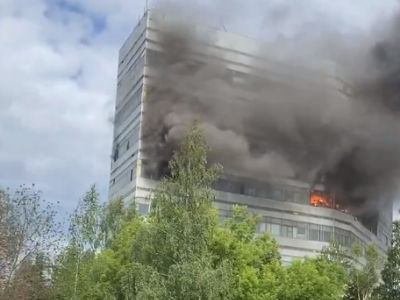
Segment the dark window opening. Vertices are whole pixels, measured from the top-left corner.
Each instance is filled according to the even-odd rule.
[[[116,162],[118,160],[119,156],[119,144],[116,144],[113,155],[113,161]]]
[[[144,159],[142,161],[141,173],[140,176],[144,178],[151,179],[159,180],[161,177],[162,176],[157,176],[157,170],[156,170],[150,166],[148,161]],[[162,172],[161,174],[163,174]]]

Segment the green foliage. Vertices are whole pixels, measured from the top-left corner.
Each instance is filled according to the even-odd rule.
[[[78,204],[77,208],[71,216],[69,242],[68,246],[61,252],[56,261],[56,268],[52,275],[54,296],[58,299],[113,299],[114,289],[118,288],[117,271],[124,261],[118,259],[122,252],[126,251],[124,247],[119,247],[118,244],[129,243],[132,239],[127,238],[126,234],[130,232],[130,228],[136,225],[134,221],[138,215],[132,206],[125,208],[122,199],[114,200],[106,205],[100,204],[99,196],[96,186],[92,186]],[[117,247],[118,251],[111,251]]]
[[[374,245],[372,245],[364,249],[359,245],[357,244],[353,246],[352,253],[355,261],[364,258],[366,262],[364,267],[355,267],[351,268],[349,273],[350,277],[349,287],[347,293],[346,299],[364,300],[371,299],[374,291],[379,282],[379,270],[381,266],[382,262],[376,249]]]
[[[176,153],[170,164],[171,172],[171,177],[163,179],[158,187],[154,192],[153,200],[155,205],[146,225],[141,227],[133,244],[132,253],[134,260],[131,285],[135,286],[134,299],[227,299],[229,295],[228,268],[224,261],[215,266],[213,256],[208,247],[213,242],[213,234],[217,227],[218,221],[213,211],[212,203],[215,199],[215,194],[211,187],[218,177],[220,170],[218,165],[207,167],[207,154],[209,149],[205,144],[203,134],[196,125],[189,130],[179,152]]]
[[[12,194],[7,190],[0,190],[0,299],[9,299],[25,297],[27,291],[36,291],[31,299],[40,299],[45,294],[44,289],[41,296],[36,297],[36,292],[42,291],[44,281],[42,271],[38,271],[39,266],[49,268],[43,264],[51,255],[56,250],[62,236],[62,225],[54,220],[57,213],[56,206],[41,198],[41,191],[36,191],[34,185],[30,187],[23,185]],[[26,274],[30,274],[31,280],[22,280]]]
[[[391,245],[388,251],[387,256],[383,269],[381,273],[382,280],[382,284],[376,289],[375,294],[376,298],[383,300],[394,300],[400,299],[400,222],[397,220],[393,222],[392,231]]]
[[[214,240],[211,250],[214,255],[214,259],[217,264],[223,261],[229,261],[231,268],[230,288],[232,295],[232,299],[276,299],[280,289],[280,284],[284,271],[280,261],[280,256],[277,244],[268,233],[257,236],[255,231],[261,218],[248,213],[245,207],[234,206],[233,216],[225,221],[222,226],[215,231]]]
[[[341,299],[344,291],[344,269],[333,264],[324,259],[306,259],[303,261],[298,260],[293,262],[291,266],[287,270],[285,278],[285,288],[281,290],[282,293],[279,299],[292,300],[332,300]]]
[[[250,213],[245,207],[234,206],[231,216],[220,225],[217,210],[212,206],[216,195],[212,188],[221,171],[220,165],[210,165],[207,161],[208,149],[202,132],[195,123],[188,131],[179,151],[170,163],[171,177],[163,179],[154,191],[152,197],[152,211],[145,219],[139,216],[132,202],[127,208],[121,199],[101,205],[96,187],[92,186],[79,203],[70,220],[71,226],[66,247],[57,256],[51,276],[52,284],[47,290],[51,299],[60,300],[192,300],[311,300],[370,299],[371,289],[376,282],[376,269],[380,263],[376,252],[372,247],[364,251],[356,246],[351,252],[334,241],[318,258],[294,261],[288,268],[282,265],[278,245],[269,233],[258,234],[256,230],[261,218]],[[355,262],[361,255],[367,262],[366,267],[357,269]]]
[[[375,289],[379,283],[379,271],[382,265],[382,260],[375,246],[371,245],[365,248],[358,243],[353,244],[352,248],[348,249],[339,245],[337,242],[333,241],[328,248],[324,249],[322,256],[327,260],[341,265],[346,271],[345,277],[347,282],[346,287],[346,291],[343,299],[348,300],[373,300]]]

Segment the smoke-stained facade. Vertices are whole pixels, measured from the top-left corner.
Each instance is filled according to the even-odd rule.
[[[353,109],[354,85],[350,83],[337,65],[327,62],[303,59],[288,60],[282,45],[278,48],[267,47],[252,39],[200,26],[177,27],[167,16],[150,11],[145,15],[121,49],[119,54],[118,83],[111,168],[110,199],[121,196],[128,200],[136,197],[141,213],[146,214],[149,209],[149,192],[159,178],[168,173],[167,164],[186,126],[198,118],[213,151],[209,160],[220,162],[224,167],[224,172],[215,187],[218,192],[217,206],[222,219],[230,215],[234,204],[247,205],[250,211],[263,216],[258,231],[271,231],[280,244],[283,260],[288,263],[294,258],[315,255],[334,236],[344,245],[349,246],[356,241],[366,244],[377,244],[382,253],[386,251],[392,223],[392,196],[376,193],[378,206],[371,204],[375,200],[367,199],[365,189],[370,183],[358,186],[346,178],[351,174],[357,178],[359,170],[351,170],[353,164],[346,161],[357,157],[357,148],[347,141],[352,137],[341,135],[350,119],[343,115],[343,123],[332,117],[334,113],[343,113],[343,105]],[[374,194],[377,189],[372,189],[369,193]]]

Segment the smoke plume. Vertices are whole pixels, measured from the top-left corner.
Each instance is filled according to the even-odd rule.
[[[289,38],[281,36],[276,40],[264,43],[254,55],[259,58],[250,58],[256,67],[240,78],[236,78],[227,71],[228,63],[216,58],[214,53],[204,45],[214,43],[215,35],[209,32],[200,33],[194,29],[194,23],[198,22],[193,11],[199,8],[189,9],[163,3],[158,5],[158,9],[168,14],[173,14],[178,21],[162,25],[163,31],[158,33],[160,52],[154,52],[148,57],[150,81],[144,106],[144,123],[142,131],[142,141],[151,171],[160,176],[168,172],[167,164],[182,137],[184,128],[195,120],[200,120],[212,152],[209,160],[220,162],[227,173],[231,172],[266,182],[278,178],[294,178],[314,184],[323,180],[327,188],[349,205],[366,210],[374,210],[386,201],[392,201],[398,192],[400,180],[400,83],[400,13],[388,17],[377,26],[367,30],[344,33],[318,20],[307,24]],[[293,7],[276,7],[266,13],[267,21],[263,21],[263,31],[267,33],[293,17]],[[232,4],[229,13],[220,11],[225,6],[218,0],[206,14],[209,22],[220,23],[217,11],[231,21],[235,19],[236,4]],[[322,63],[329,60],[333,63]]]

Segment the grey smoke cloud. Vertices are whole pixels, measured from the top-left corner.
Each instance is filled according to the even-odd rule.
[[[296,178],[314,184],[323,178],[328,189],[337,194],[344,202],[359,209],[370,210],[384,201],[391,201],[398,192],[400,177],[400,136],[396,133],[400,127],[400,53],[399,14],[395,14],[367,32],[353,32],[345,34],[321,23],[317,31],[312,34],[301,31],[287,39],[281,38],[262,47],[258,56],[266,61],[265,66],[257,59],[257,68],[241,80],[240,88],[227,76],[226,65],[222,61],[208,57],[204,43],[212,43],[212,37],[196,33],[191,26],[198,21],[195,13],[198,7],[177,6],[163,1],[157,8],[165,13],[174,14],[179,22],[163,26],[164,30],[159,36],[163,51],[156,57],[150,57],[152,83],[146,98],[142,141],[154,172],[160,177],[167,172],[167,164],[182,137],[184,128],[195,120],[200,120],[208,142],[213,150],[210,159],[221,163],[225,169],[238,173],[245,177],[257,178],[266,181],[282,177]],[[273,14],[275,18],[269,17],[269,22],[283,22],[292,15],[294,7],[286,6],[266,12],[266,16]],[[309,71],[319,64],[318,59],[326,59],[335,62],[316,72]],[[238,4],[234,3],[228,14],[231,21],[240,16]],[[216,1],[214,5],[207,8],[217,16],[224,6],[223,2]],[[339,91],[345,87],[350,87],[353,95],[350,97]],[[208,21],[219,21],[211,13]],[[193,63],[196,56],[203,64]],[[342,68],[347,75],[342,75]]]

